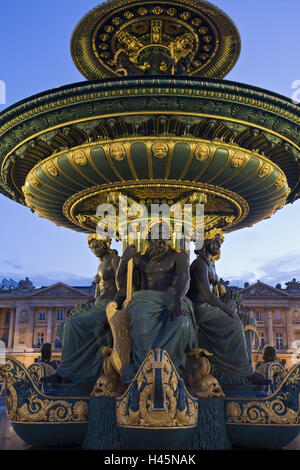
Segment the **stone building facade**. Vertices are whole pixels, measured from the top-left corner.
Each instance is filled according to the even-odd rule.
[[[0,339],[6,344],[6,352],[13,355],[28,366],[40,355],[40,347],[43,342],[49,342],[53,344],[53,358],[60,360],[61,346],[56,333],[56,328],[66,317],[67,312],[78,303],[83,303],[93,299],[95,288],[94,283],[89,287],[72,287],[60,282],[47,287],[35,288],[27,278],[17,284],[12,281],[3,280],[0,284]],[[258,351],[254,351],[254,362],[261,360],[263,345],[273,345],[277,350],[279,357],[287,360],[288,366],[293,366],[292,360],[295,349],[295,342],[299,341],[300,347],[300,282],[294,280],[286,284],[286,288],[282,289],[278,284],[276,288],[260,282],[246,287],[238,292],[243,296],[244,310],[248,312],[256,319],[258,332],[260,336],[260,343]]]
[[[19,283],[17,288],[11,288],[10,284],[2,281],[2,289],[0,286],[0,339],[6,344],[6,353],[13,355],[27,366],[34,362],[34,359],[40,355],[40,347],[43,342],[49,342],[53,344],[53,357],[59,360],[61,351],[61,346],[58,338],[56,334],[56,328],[65,318],[68,311],[78,303],[83,303],[93,299],[95,286],[87,287],[72,287],[60,282],[47,287],[35,288],[30,281],[27,279]]]
[[[262,350],[265,345],[270,345],[276,348],[278,357],[287,361],[287,365],[291,367],[296,357],[295,352],[298,348],[300,354],[300,283],[294,279],[290,282],[287,282],[284,289],[278,284],[275,288],[263,283],[259,281],[256,284],[250,285],[239,291],[243,298],[244,310],[250,313],[256,319],[258,332],[260,337],[260,345],[257,353],[254,354],[255,361],[261,360],[262,354]]]

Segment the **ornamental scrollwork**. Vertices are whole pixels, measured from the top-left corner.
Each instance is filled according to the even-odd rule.
[[[88,416],[88,397],[79,397],[75,398],[61,397],[53,397],[45,394],[39,382],[40,377],[46,372],[51,372],[38,364],[33,364],[27,371],[23,365],[14,359],[9,359],[2,365],[0,365],[0,377],[5,381],[7,415],[10,422],[19,423],[86,423]]]
[[[277,390],[273,394],[268,397],[264,398],[248,400],[234,399],[226,399],[226,420],[227,424],[267,425],[300,425],[300,417],[299,413],[300,403],[300,366],[298,363],[290,372]]]

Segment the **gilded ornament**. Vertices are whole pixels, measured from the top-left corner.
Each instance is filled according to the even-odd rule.
[[[230,164],[232,168],[240,168],[243,164],[245,162],[249,160],[249,156],[245,153],[240,151],[236,151],[238,152],[235,152],[231,160]]]
[[[192,34],[190,33],[185,33],[180,36],[173,42],[172,43],[172,54],[176,63],[182,58],[185,58],[188,54],[193,53],[194,42],[194,38]]]
[[[206,27],[203,27],[199,28],[199,31],[200,33],[205,35],[208,31],[208,28]]]
[[[172,16],[176,15],[177,11],[175,8],[171,8],[167,9],[167,14],[171,16]]]
[[[51,176],[57,177],[58,175],[58,171],[53,161],[51,160],[49,161],[43,165],[43,166]]]
[[[203,37],[203,40],[207,43],[211,42],[213,38],[211,35],[207,35]]]
[[[30,197],[31,195],[31,193],[29,189],[24,185],[22,187],[22,191],[25,197],[26,199],[26,197]]]
[[[40,182],[38,178],[35,174],[35,173],[32,172],[28,174],[27,178],[27,182],[32,186],[36,187],[40,186]]]
[[[88,164],[88,162],[85,151],[81,149],[82,150],[77,150],[73,152],[72,157],[75,164],[81,167],[86,167]]]
[[[28,370],[18,361],[12,358],[6,361],[4,365],[0,365],[0,376],[4,377],[6,382],[6,402],[8,419],[12,422],[17,423],[41,423],[45,424],[50,423],[87,423],[88,411],[88,406],[87,399],[79,398],[75,400],[72,398],[56,398],[52,396],[47,396],[41,389],[40,379],[43,373],[43,370],[37,370],[42,366],[32,365]],[[26,389],[26,395],[23,394],[22,389]],[[50,372],[47,368],[44,373]]]
[[[116,143],[115,143],[110,146],[110,154],[112,158],[118,161],[121,161],[125,159],[126,153],[125,149],[123,145],[124,144]]]
[[[198,414],[198,401],[190,395],[166,352],[159,349],[149,352],[138,372],[125,394],[121,397],[116,399],[116,406],[117,422],[118,426],[127,428],[162,429],[169,429],[173,428],[178,429],[191,428],[197,426]],[[159,407],[155,407],[155,402],[159,403]]]
[[[79,214],[79,215],[76,216],[77,221],[78,219],[79,224],[83,224],[87,221],[87,217]]]
[[[234,402],[231,402],[227,405],[226,410],[227,418],[231,421],[237,422],[238,421],[240,416],[241,416],[241,409],[238,403],[233,401]]]
[[[164,10],[162,10],[164,9],[158,6],[157,6],[153,8],[152,11],[154,14],[158,15],[162,14]]]
[[[122,19],[120,17],[116,17],[112,19],[112,23],[116,25],[120,25],[122,23]]]
[[[217,228],[213,228],[213,229],[206,231],[205,232],[205,240],[212,240],[217,236],[219,236],[221,239],[223,243],[224,241],[224,236],[222,230],[223,229]]]
[[[143,16],[146,15],[148,10],[146,8],[142,7],[137,10],[139,15]]]
[[[241,401],[238,399],[228,399],[226,406],[226,418],[227,424],[267,425],[288,425],[286,426],[300,425],[299,405],[300,373],[300,364],[296,364],[290,371],[278,388],[273,394],[261,399]]]
[[[264,163],[258,174],[259,179],[260,178],[264,178],[270,176],[273,171],[273,167],[272,165],[268,163]]]
[[[188,20],[190,18],[191,14],[190,12],[184,11],[186,12],[183,12],[180,14],[181,18],[185,19],[183,20]]]
[[[128,11],[124,13],[125,18],[130,19],[134,17],[134,14],[132,12]]]
[[[154,157],[158,158],[159,159],[165,158],[168,154],[169,150],[169,147],[167,143],[163,141],[156,141],[152,146],[152,150]]]
[[[107,33],[112,33],[114,31],[114,27],[111,25],[106,25],[105,28],[104,28]]]
[[[287,182],[286,177],[284,175],[280,175],[277,179],[274,184],[275,189],[281,189]]]
[[[99,377],[94,386],[91,396],[96,397],[114,397],[124,393],[125,389],[124,385],[120,383],[120,377],[115,373],[109,375],[103,374]]]
[[[203,353],[207,355],[211,356],[212,354],[205,350],[199,348],[189,353],[189,355],[194,357],[197,363],[197,368],[186,378],[189,383],[189,388],[191,393],[199,398],[210,398],[223,397],[225,396],[219,383],[215,377],[210,374],[211,370],[210,362],[207,357],[204,356]]]
[[[202,22],[201,18],[195,18],[192,20],[192,24],[195,26],[199,26]]]
[[[200,161],[200,162],[204,161],[209,157],[210,153],[210,146],[206,144],[198,144],[195,149],[194,155],[195,155],[196,160]]]

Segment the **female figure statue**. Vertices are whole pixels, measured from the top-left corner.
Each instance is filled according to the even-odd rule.
[[[261,375],[254,372],[252,361],[251,346],[244,329],[246,319],[241,319],[239,315],[228,305],[223,302],[218,294],[219,279],[218,279],[215,268],[215,258],[220,255],[220,249],[224,239],[221,230],[215,229],[207,233],[203,246],[199,251],[195,251],[198,257],[191,265],[191,282],[189,291],[187,295],[194,303],[194,310],[195,316],[199,329],[199,345],[213,354],[212,360],[219,370],[231,374],[247,378],[253,383],[262,384],[266,383]]]
[[[106,307],[109,302],[113,300],[117,292],[115,278],[120,258],[115,250],[110,250],[110,239],[103,240],[96,234],[88,236],[88,245],[99,261],[97,275],[95,278],[96,285],[95,300],[93,304],[89,302],[84,305],[78,305],[69,313],[68,317],[58,328],[57,333],[60,339],[62,346],[62,356],[61,361],[57,370],[55,376],[45,377],[44,382],[51,382],[94,383],[101,374],[103,365],[102,348],[112,343],[110,328],[107,321],[106,314]]]

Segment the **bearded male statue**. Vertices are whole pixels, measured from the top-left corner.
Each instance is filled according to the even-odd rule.
[[[44,382],[62,382],[85,383],[94,383],[103,372],[103,366],[102,347],[111,345],[112,341],[110,329],[106,316],[106,307],[109,302],[113,300],[117,292],[115,280],[116,273],[120,259],[116,251],[110,249],[110,239],[103,240],[95,234],[88,236],[88,243],[89,247],[98,259],[99,263],[97,274],[95,278],[96,283],[95,302],[82,305],[78,305],[69,313],[68,317],[59,327],[57,331],[62,345],[62,356],[61,361],[54,377],[45,377]]]
[[[132,356],[131,374],[135,373],[151,349],[160,348],[167,351],[179,373],[183,372],[186,363],[187,353],[197,347],[197,336],[195,332],[195,323],[192,302],[185,296],[189,287],[189,258],[186,252],[177,252],[169,246],[168,240],[163,238],[160,227],[158,238],[154,238],[149,233],[148,246],[144,253],[138,253],[134,245],[129,245],[125,250],[120,262],[117,274],[117,284],[119,288],[119,295],[123,292],[123,299],[125,295],[124,280],[126,276],[126,268],[129,260],[133,258],[133,267],[134,291],[132,299],[127,308],[129,318]]]

